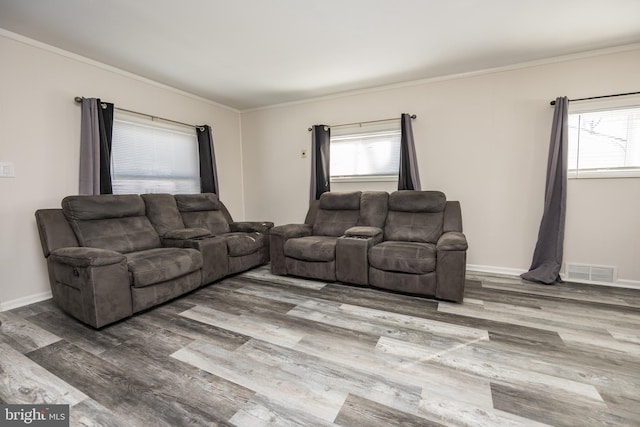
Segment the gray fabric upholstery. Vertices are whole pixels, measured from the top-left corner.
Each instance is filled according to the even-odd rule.
[[[163,239],[176,239],[180,240],[193,239],[201,238],[211,236],[209,230],[202,228],[186,228],[182,229],[177,229],[166,232],[163,236]]]
[[[247,255],[255,252],[261,249],[265,246],[265,237],[263,233],[255,232],[248,233],[246,232],[237,232],[235,233],[228,233],[221,236],[226,240],[229,255],[234,257]]]
[[[342,282],[363,285],[368,285],[368,272],[369,266],[368,253],[371,247],[379,243],[382,239],[382,230],[377,227],[366,227],[360,226],[348,229],[345,237],[338,238],[336,245],[335,263],[336,273],[336,279]]]
[[[221,208],[221,203],[216,195],[211,193],[199,194],[176,195],[175,198],[185,226],[189,228],[204,228],[209,230],[211,234],[216,235],[227,233],[231,231],[228,220]]]
[[[50,261],[77,267],[101,266],[115,264],[127,259],[121,253],[109,250],[95,248],[75,247],[58,248],[50,253]]]
[[[374,237],[380,235],[383,233],[381,229],[377,227],[365,226],[358,226],[349,228],[345,231],[344,235],[348,237],[365,237],[363,238]]]
[[[79,246],[74,233],[61,209],[42,209],[35,212],[36,221],[44,257],[49,257],[50,252],[59,248]]]
[[[467,250],[468,246],[465,236],[461,233],[457,232],[448,232],[442,234],[438,241],[437,246],[437,251],[463,251]]]
[[[452,231],[457,232],[463,232],[462,221],[461,207],[459,201],[447,201],[444,212],[443,221],[443,232],[448,232]]]
[[[208,229],[212,235],[218,235],[230,232],[229,224],[226,220],[222,212],[218,210],[217,211],[211,210],[213,211],[203,211],[193,212],[189,211],[181,212],[182,214],[183,221],[188,228],[201,228]]]
[[[436,248],[434,244],[416,242],[394,241],[385,241],[371,248],[369,252],[369,262],[371,266],[380,270],[416,274],[422,274],[433,272],[436,267]]]
[[[174,195],[177,205],[180,212],[195,212],[217,210],[221,210],[221,204],[216,194],[210,193],[203,193],[201,194],[190,194]]]
[[[385,240],[408,241],[430,243],[436,243],[442,232],[442,212],[434,213],[394,211],[389,211],[384,230],[384,234]]]
[[[202,284],[201,272],[198,270],[178,278],[166,281],[153,286],[139,287],[131,287],[132,303],[132,308],[134,313],[150,308],[175,298],[186,293],[196,289]]]
[[[319,262],[298,260],[290,258],[286,258],[286,266],[287,274],[302,277],[331,282],[336,281],[335,268],[335,261],[325,262]]]
[[[91,196],[71,196],[65,197],[62,201],[62,207],[65,215],[69,220],[82,221],[97,220],[111,218],[136,217],[145,215],[145,207],[144,202],[140,196],[134,195],[95,195]]]
[[[171,231],[183,229],[185,228],[182,218],[178,209],[176,201],[173,195],[169,194],[143,194],[141,197],[145,203],[146,211],[146,215],[149,219],[159,235],[166,238],[166,233]]]
[[[358,224],[359,214],[360,198],[361,192],[353,192],[351,193],[323,193],[319,201],[319,208],[315,218],[312,234],[322,236],[331,236],[338,237],[344,234],[345,230]]]
[[[81,246],[112,250],[118,252],[125,253],[161,247],[160,238],[148,219],[145,215],[145,206],[141,197],[132,195],[99,195],[97,196],[70,196],[65,198],[62,203],[63,210]]]
[[[291,258],[299,260],[319,262],[326,262],[335,260],[335,249],[337,238],[330,236],[309,236],[299,238],[289,239],[284,246],[284,252],[285,256]]]
[[[194,249],[168,248],[158,248],[154,249],[125,254],[131,279],[131,285],[135,287],[142,287],[152,285],[174,279],[197,270],[201,269],[203,263],[201,253]]]
[[[50,257],[47,261],[53,298],[54,302],[63,310],[79,320],[96,328],[104,326],[132,315],[132,300],[125,258],[116,264],[97,266],[90,266],[81,268],[55,261]]]
[[[370,267],[369,272],[369,279],[370,285],[379,288],[419,295],[430,296],[435,296],[437,285],[435,272],[424,274],[414,274],[398,272],[389,272]]]
[[[365,226],[371,226],[381,228],[383,228],[386,220],[388,208],[388,202],[389,194],[385,192],[373,191],[366,191],[361,194],[360,212],[360,216],[358,221],[358,225]]]
[[[389,195],[388,206],[389,210],[407,212],[440,212],[444,210],[446,203],[446,198],[443,192],[435,191],[423,191],[402,190],[393,192]]]

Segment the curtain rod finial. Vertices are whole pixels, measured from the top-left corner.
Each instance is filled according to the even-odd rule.
[[[74,98],[75,102],[79,102],[78,103],[82,102],[82,97],[77,96]]]

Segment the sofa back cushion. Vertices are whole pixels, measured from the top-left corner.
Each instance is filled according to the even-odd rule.
[[[358,225],[360,206],[361,191],[341,193],[324,193],[320,196],[318,209],[313,226],[313,235],[338,237],[343,235],[348,228]]]
[[[69,196],[63,199],[62,204],[63,212],[76,236],[78,242],[81,246],[98,248],[111,250],[122,253],[126,253],[160,247],[160,238],[145,214],[145,205],[143,199],[137,195],[95,195],[91,196]]]
[[[229,223],[222,209],[222,205],[217,196],[212,193],[204,193],[200,194],[175,195],[177,206],[181,214],[184,225],[188,228],[204,228],[209,230],[212,234],[217,235],[230,232],[230,228]]]
[[[440,191],[424,191],[402,190],[390,193],[388,204],[389,209],[384,229],[384,239],[395,241],[408,241],[428,243],[436,243],[443,231],[443,214],[446,203],[446,196]]]
[[[384,227],[388,209],[388,199],[389,195],[387,192],[377,191],[366,191],[361,194],[360,211],[358,225],[363,226],[368,226],[382,228]]]
[[[185,228],[182,218],[178,209],[176,201],[173,195],[169,194],[143,194],[141,196],[145,204],[146,210],[146,215],[150,220],[159,235],[163,236],[168,232],[183,229]]]

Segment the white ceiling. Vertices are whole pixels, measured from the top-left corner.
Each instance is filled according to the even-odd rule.
[[[475,71],[586,51],[640,42],[640,0],[179,0],[0,0],[0,27],[13,32],[241,110],[343,92],[439,76]]]

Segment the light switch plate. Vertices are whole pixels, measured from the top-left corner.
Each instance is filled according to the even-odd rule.
[[[15,177],[15,173],[14,164],[11,162],[0,162],[0,177]]]

